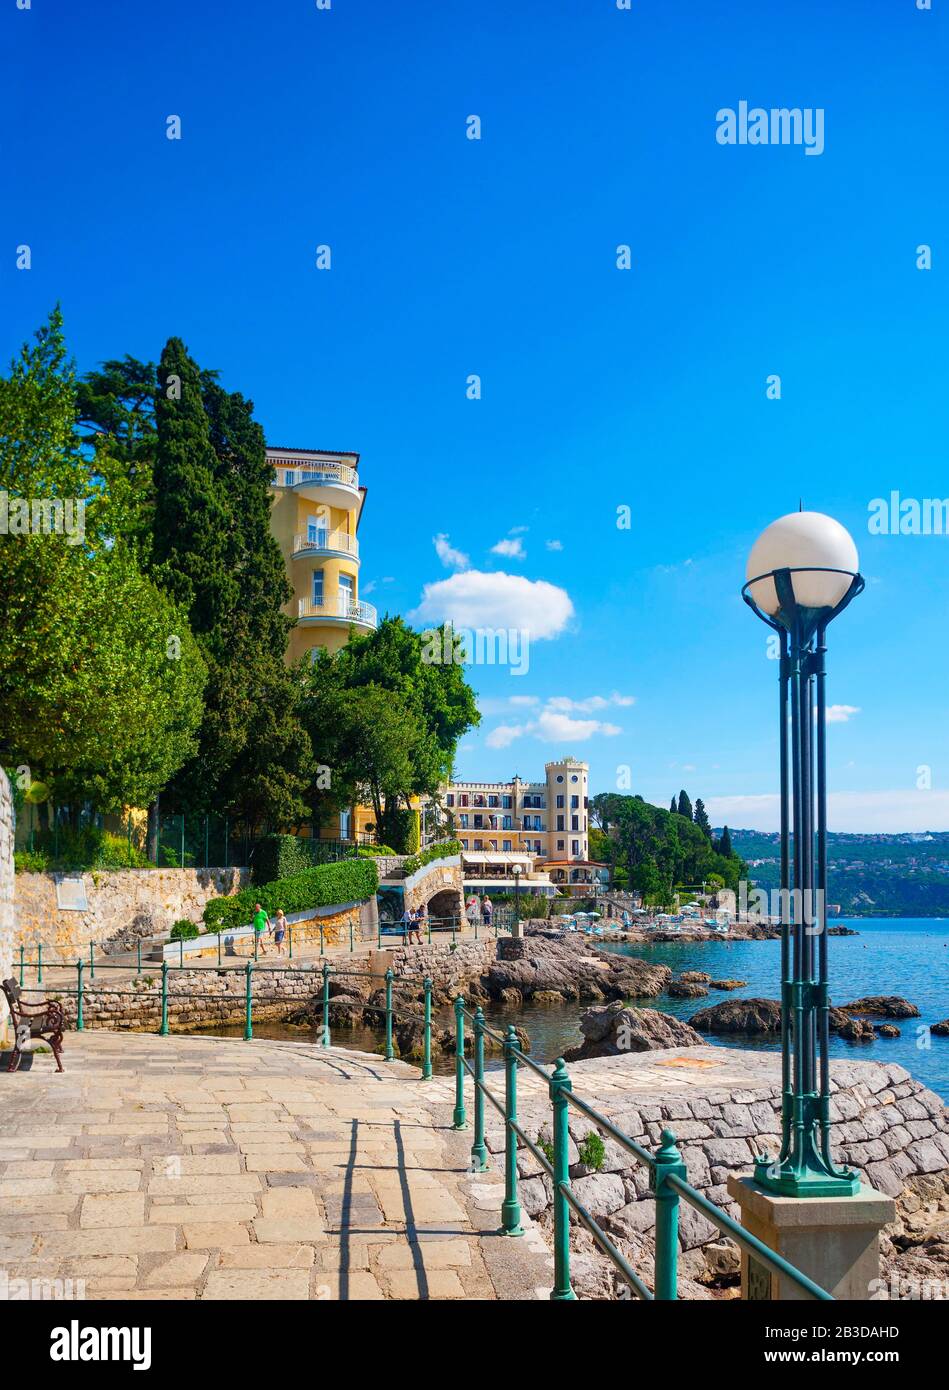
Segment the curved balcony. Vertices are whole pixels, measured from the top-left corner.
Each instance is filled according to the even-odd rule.
[[[296,460],[285,460],[271,456],[270,460],[274,467],[274,482],[276,486],[291,488],[304,499],[349,509],[358,501],[359,495],[358,473],[355,468],[340,462],[316,462],[306,467],[299,467]]]
[[[298,534],[293,537],[292,558],[322,555],[337,556],[358,560],[359,556],[359,544],[357,539],[344,532],[318,529],[314,534]]]
[[[373,629],[378,625],[377,612],[374,606],[370,604],[351,600],[343,595],[335,599],[319,602],[309,598],[298,599],[298,620],[304,623],[317,623],[347,626],[351,624]]]

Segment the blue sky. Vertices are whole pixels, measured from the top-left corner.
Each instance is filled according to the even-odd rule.
[[[390,613],[457,611],[534,632],[526,675],[483,664],[470,671],[486,716],[459,752],[459,776],[541,776],[544,761],[569,752],[590,760],[594,790],[614,789],[618,768],[630,767],[633,789],[662,804],[683,785],[732,826],[775,825],[775,664],[766,658],[766,633],[738,598],[748,549],[767,522],[799,505],[833,514],[853,532],[869,587],[831,632],[830,701],[845,708],[829,732],[832,829],[949,828],[949,536],[868,535],[868,502],[897,489],[904,499],[948,496],[946,365],[946,14],[905,0],[867,0],[859,7],[795,0],[752,3],[651,0],[534,0],[393,4],[378,0],[282,0],[281,4],[35,0],[26,12],[4,5],[0,25],[5,156],[0,351],[8,359],[59,298],[79,369],[124,352],[155,358],[168,334],[181,334],[198,360],[251,397],[271,443],[359,451],[368,500],[361,531],[363,595]],[[814,158],[800,146],[723,146],[716,141],[716,112],[740,103],[825,110],[825,151]],[[332,270],[315,269],[316,246],[332,247]],[[918,245],[932,245],[932,270],[916,269]],[[30,245],[32,269],[16,270],[15,247]],[[632,270],[616,269],[616,246],[631,246]],[[166,139],[167,116],[181,117],[182,140]],[[781,400],[766,399],[766,378],[781,375]],[[466,138],[468,116],[481,117],[481,140]],[[481,377],[481,400],[466,398],[469,375]]]

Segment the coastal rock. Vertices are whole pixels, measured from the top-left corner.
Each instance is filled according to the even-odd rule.
[[[693,1015],[689,1022],[695,1028],[705,1032],[725,1034],[736,1033],[754,1033],[771,1034],[780,1032],[781,1022],[781,1009],[778,1001],[767,999],[750,998],[723,1001]]]
[[[586,1009],[578,1022],[585,1039],[579,1046],[564,1053],[565,1060],[571,1061],[665,1048],[701,1045],[702,1039],[687,1023],[655,1010],[625,1007],[619,1000],[605,1007]]]
[[[854,1013],[893,1019],[920,1017],[919,1009],[902,997],[895,996],[869,996],[838,1006],[846,1013],[850,1014]]]
[[[943,1037],[949,1037],[949,1018],[933,1025],[930,1030],[933,1035]]]
[[[875,1035],[874,1025],[868,1020],[859,1018],[849,1018],[836,1029],[840,1037],[850,1041],[867,1040],[872,1040]]]
[[[679,979],[684,982],[703,984],[709,984],[711,979],[710,975],[701,971],[685,971],[680,974]]]
[[[722,979],[720,980],[711,980],[709,983],[711,989],[726,991],[733,990],[747,986],[747,981],[734,979]]]
[[[671,982],[667,991],[670,996],[685,998],[694,998],[707,996],[709,992],[708,987],[704,984],[681,977]]]
[[[901,1030],[893,1024],[883,1024],[876,1028],[877,1035],[883,1038],[897,1038],[901,1036]]]
[[[592,999],[623,999],[635,997],[654,997],[662,993],[671,978],[671,970],[666,966],[653,964],[639,958],[602,953],[576,934],[536,932],[530,936],[505,943],[505,957],[492,962],[480,981],[491,999],[506,1000],[511,998],[507,991],[517,991],[524,1001],[554,994],[565,1000]]]

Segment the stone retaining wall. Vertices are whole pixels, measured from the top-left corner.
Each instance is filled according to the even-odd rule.
[[[740,1213],[726,1191],[729,1174],[749,1174],[758,1151],[775,1152],[779,1142],[781,1098],[778,1056],[772,1054],[706,1047],[618,1056],[574,1063],[569,1068],[574,1092],[632,1138],[654,1153],[665,1126],[675,1132],[691,1184],[737,1219]],[[835,1161],[858,1169],[872,1186],[894,1198],[922,1175],[949,1174],[949,1117],[941,1099],[897,1064],[833,1062],[831,1066]],[[644,1266],[651,1278],[651,1243],[654,1237],[655,1207],[647,1170],[612,1140],[604,1137],[605,1157],[599,1172],[583,1167],[578,1148],[596,1126],[577,1111],[569,1111],[571,1181],[578,1198],[610,1234],[636,1251],[645,1241],[650,1247]],[[519,1153],[520,1201],[528,1213],[544,1222],[550,1219],[552,1185],[533,1156],[526,1148]],[[698,1275],[705,1261],[698,1248],[722,1239],[716,1229],[684,1201],[680,1203],[679,1237],[682,1250],[697,1252],[694,1262],[685,1261],[684,1273]],[[535,1094],[519,1100],[520,1123],[531,1136],[550,1140],[550,1101]],[[486,1140],[498,1166],[503,1160],[503,1131],[490,1106]],[[739,1078],[720,1090],[713,1082],[712,1066],[739,1068]],[[690,1065],[697,1069],[686,1087],[675,1079]],[[709,1068],[708,1084],[695,1084],[705,1067]],[[665,1091],[662,1068],[670,1079]],[[580,1248],[590,1249],[583,1236]]]
[[[178,918],[199,922],[204,907],[211,898],[234,893],[251,881],[249,868],[172,869],[157,868],[145,870],[91,871],[82,874],[88,905],[88,911],[61,910],[58,906],[56,884],[64,875],[48,873],[21,873],[16,875],[14,947],[25,946],[30,954],[39,943],[48,959],[72,959],[91,943],[108,951],[110,944],[124,948],[133,947],[135,939],[168,930]]]
[[[0,767],[0,979],[7,979],[12,973],[14,935],[14,867],[13,856],[14,822],[11,787],[5,771]],[[8,1013],[5,1001],[0,997],[0,1043],[7,1042],[8,1022]]]
[[[492,936],[482,940],[457,943],[453,951],[449,940],[437,941],[418,947],[401,947],[390,952],[393,972],[397,979],[407,976],[432,977],[434,996],[450,997],[463,988],[470,980],[483,974],[495,960],[497,944]]]

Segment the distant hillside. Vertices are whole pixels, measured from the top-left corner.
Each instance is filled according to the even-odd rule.
[[[828,902],[841,904],[841,916],[949,917],[949,831],[911,834],[828,834]],[[733,848],[748,864],[749,880],[764,889],[778,888],[780,872],[778,833],[729,829]]]

